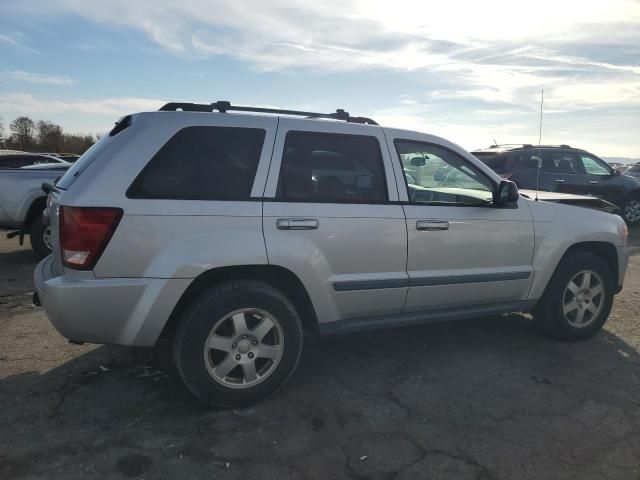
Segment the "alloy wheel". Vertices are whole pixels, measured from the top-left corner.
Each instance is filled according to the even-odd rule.
[[[50,250],[52,250],[52,235],[51,228],[47,226],[43,231],[42,235],[42,239],[45,246]]]
[[[636,223],[640,221],[640,199],[633,199],[625,204],[623,214],[625,219],[630,223]]]
[[[591,270],[584,270],[572,277],[565,289],[563,297],[563,312],[566,319],[571,326],[578,328],[582,328],[586,327],[595,321],[605,305],[605,295],[604,284],[599,274]]]
[[[204,355],[206,368],[214,380],[227,387],[239,389],[253,387],[262,382],[273,373],[281,360],[284,350],[284,337],[282,328],[276,318],[263,310],[252,308],[246,308],[232,312],[216,322],[209,334],[204,347]]]

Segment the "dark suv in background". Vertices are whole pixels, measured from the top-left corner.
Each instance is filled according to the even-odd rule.
[[[536,146],[524,144],[516,145],[497,145],[471,152],[478,158],[504,178],[514,181],[520,189],[536,189],[536,185],[541,190],[599,197],[619,207],[622,215],[629,225],[637,225],[640,221],[640,181],[636,179],[622,174],[602,160],[589,152],[566,145],[554,146]]]

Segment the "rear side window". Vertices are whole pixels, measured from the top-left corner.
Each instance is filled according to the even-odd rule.
[[[543,161],[542,157],[540,153],[536,151],[520,151],[512,154],[515,161],[517,165],[530,169],[535,170],[539,169],[543,165]]]
[[[248,128],[194,126],[185,128],[176,133],[153,157],[134,181],[127,193],[128,198],[202,200],[245,200],[249,199],[265,136],[265,130]]]
[[[506,168],[506,164],[507,156],[502,154],[477,152],[473,154],[473,155],[480,159],[484,163],[496,173],[504,173]]]
[[[382,203],[387,201],[387,191],[380,145],[377,138],[369,136],[290,131],[286,136],[279,181],[277,197],[282,200],[308,202],[354,203]]]

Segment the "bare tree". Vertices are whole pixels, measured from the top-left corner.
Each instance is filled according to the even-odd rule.
[[[41,120],[36,123],[37,131],[38,150],[46,152],[60,152],[63,144],[63,133],[61,127],[49,121]]]
[[[22,150],[29,150],[34,142],[34,136],[35,124],[29,117],[21,116],[12,121],[9,126],[15,144]]]
[[[72,153],[82,154],[91,146],[95,143],[95,138],[91,135],[69,134],[64,134],[64,146],[63,148],[65,152]]]
[[[5,130],[3,120],[3,119],[0,115],[0,147],[5,147]]]

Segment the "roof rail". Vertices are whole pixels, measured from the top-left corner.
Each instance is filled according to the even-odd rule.
[[[521,148],[526,148],[524,149],[533,148],[573,148],[568,145],[564,144],[558,145],[544,145],[522,144],[495,144],[488,147],[491,149],[495,149],[507,147],[513,147],[514,149]]]
[[[541,145],[525,145],[525,147],[530,148],[573,148],[568,145],[564,144],[556,145],[543,144]]]
[[[527,144],[494,144],[489,147],[489,148],[493,148],[493,149],[505,147],[527,147],[531,145]]]
[[[227,101],[218,101],[211,104],[205,104],[170,102],[161,107],[158,111],[177,111],[179,110],[193,112],[210,112],[217,111],[224,113],[231,111],[266,113],[299,116],[303,116],[309,118],[321,118],[339,120],[354,123],[374,125],[378,125],[378,123],[371,119],[366,117],[353,117],[347,112],[342,109],[338,109],[335,113],[328,113],[330,114],[311,112],[266,108],[240,106],[232,105]]]

